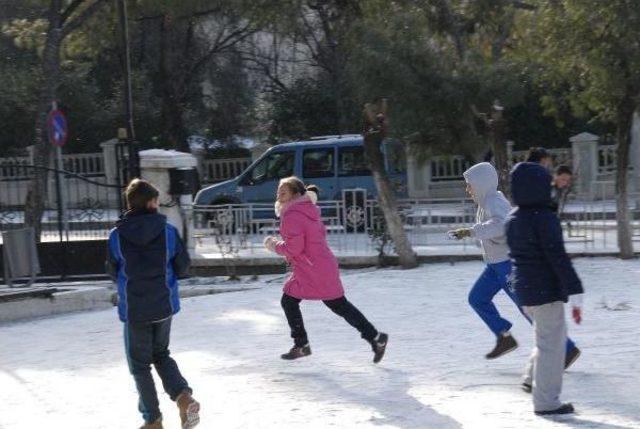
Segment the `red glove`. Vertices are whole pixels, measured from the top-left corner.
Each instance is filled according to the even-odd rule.
[[[573,307],[572,310],[572,317],[576,324],[580,324],[582,319],[582,312],[580,307]]]

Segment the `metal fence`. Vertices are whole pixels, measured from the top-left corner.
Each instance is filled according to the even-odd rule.
[[[200,167],[201,181],[204,183],[214,183],[234,178],[244,171],[251,163],[251,158],[229,158],[227,159],[206,159],[201,161]]]
[[[265,236],[278,234],[279,220],[275,217],[273,204],[228,204],[215,206],[193,206],[193,235],[199,253],[247,255],[264,255],[262,242]],[[451,229],[467,226],[475,222],[476,206],[470,199],[403,199],[398,201],[399,210],[409,241],[419,253],[444,254],[460,252],[465,253],[479,253],[480,249],[472,240],[458,241],[448,240],[445,233]],[[323,221],[326,226],[329,245],[338,254],[356,255],[377,253],[385,236],[384,220],[377,200],[366,197],[363,190],[344,191],[342,200],[319,201]],[[571,251],[617,251],[615,202],[610,200],[590,201],[569,200],[565,206],[562,219],[567,246]],[[634,239],[640,239],[640,195],[632,195],[629,202],[631,211]],[[387,253],[391,252],[391,243],[387,242]]]
[[[473,160],[463,156],[457,155],[453,155],[449,156],[435,156],[431,158],[431,181],[437,182],[440,181],[460,181],[464,172],[474,164]]]
[[[106,178],[98,173],[83,175],[68,171],[61,172],[59,176],[61,184],[59,193],[55,181],[55,171],[48,171],[47,196],[44,200],[44,210],[41,220],[42,224],[41,241],[104,239],[119,217],[122,209],[121,191],[118,185],[107,183]],[[9,178],[0,176],[0,232],[25,227],[25,204],[29,186],[36,166],[23,164],[12,166],[13,175]],[[94,161],[86,161],[89,168]]]
[[[273,204],[227,204],[214,206],[194,206],[192,235],[196,241],[196,246],[205,253],[209,250],[216,253],[253,252],[262,248],[262,241],[266,235],[278,235],[279,220],[275,217]],[[382,242],[387,240],[385,222],[377,200],[366,197],[365,190],[343,190],[342,200],[318,201],[323,221],[327,229],[328,242],[334,251],[352,254],[362,252],[368,253],[377,251]],[[475,217],[475,206],[469,199],[432,199],[428,200],[404,199],[398,201],[399,212],[411,241],[415,245],[449,245],[454,243],[447,240],[444,233],[455,226],[472,222]]]
[[[105,172],[104,165],[104,156],[102,152],[96,153],[62,154],[63,170],[89,177],[95,177],[104,176]],[[27,156],[19,157],[0,158],[0,180],[18,180],[33,177],[34,169],[30,168],[23,168],[33,164],[32,158]]]

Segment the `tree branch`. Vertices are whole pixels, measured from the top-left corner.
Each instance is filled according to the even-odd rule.
[[[192,13],[176,17],[175,20],[180,20],[191,19],[206,16],[213,14],[219,13],[222,9],[219,5],[218,7],[208,9],[200,11],[196,11]],[[163,14],[156,15],[142,16],[134,19],[134,21],[140,21],[162,19],[165,15]]]
[[[251,30],[247,31],[251,25],[249,24],[232,32],[222,39],[223,31],[219,34],[213,47],[192,66],[187,73],[183,82],[186,83],[190,81],[196,74],[199,70],[202,67],[217,53],[222,52],[243,40],[247,37],[256,32],[256,30]],[[237,37],[234,41],[234,37]]]
[[[101,7],[107,3],[107,0],[95,0],[94,2],[85,8],[82,12],[77,15],[66,24],[62,29],[62,36],[63,38],[77,29],[81,26],[98,11]]]
[[[539,9],[536,5],[524,2],[523,1],[513,0],[511,3],[515,8],[525,10],[533,11]]]
[[[74,0],[66,9],[61,15],[60,24],[63,25],[67,20],[75,11],[81,4],[85,2],[85,0]]]

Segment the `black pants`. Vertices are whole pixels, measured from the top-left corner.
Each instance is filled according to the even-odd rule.
[[[342,317],[352,326],[360,332],[362,338],[371,343],[378,333],[375,328],[356,307],[343,296],[337,299],[322,301],[326,306],[330,308],[333,312]],[[291,336],[294,340],[295,345],[299,347],[308,343],[307,333],[304,327],[303,318],[299,306],[301,299],[295,298],[283,293],[281,304],[291,330]]]
[[[164,389],[173,401],[185,390],[191,391],[186,380],[182,376],[175,361],[170,357],[169,344],[171,325],[171,318],[160,322],[148,323],[125,323],[124,327],[125,347],[129,368],[134,378],[139,396],[139,409],[146,422],[152,422],[161,416],[157,394],[151,371],[151,364],[153,364],[162,382]]]

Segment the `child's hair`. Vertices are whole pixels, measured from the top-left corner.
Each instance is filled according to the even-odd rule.
[[[306,191],[309,191],[315,193],[319,198],[320,191],[319,187],[313,184],[311,184],[306,186]]]
[[[539,163],[546,158],[551,158],[551,153],[543,147],[532,147],[528,150],[527,155],[526,162],[530,162]]]
[[[572,175],[573,175],[571,168],[567,165],[562,164],[557,167],[555,171],[555,174],[559,176],[560,175],[566,174],[571,176]]]
[[[314,192],[318,196],[320,191],[316,185],[311,184],[306,186],[302,180],[295,176],[289,176],[291,177],[284,178],[280,180],[280,185],[286,185],[292,193],[297,194],[304,195],[308,191]]]
[[[157,188],[150,183],[144,180],[136,178],[130,182],[125,191],[125,197],[128,209],[131,210],[143,210],[147,208],[148,203],[159,196],[159,192]]]

